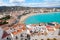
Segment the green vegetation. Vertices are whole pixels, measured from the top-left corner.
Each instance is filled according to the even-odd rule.
[[[46,40],[51,40],[49,38]]]
[[[8,22],[4,21],[2,22],[0,22],[0,25],[8,24]]]
[[[9,23],[5,21],[11,18],[10,14],[9,16],[8,14],[7,16],[0,18],[1,22],[0,20],[0,25],[8,24]]]
[[[8,15],[5,17],[0,18],[0,20],[7,20],[11,18],[11,17],[12,16]]]
[[[55,38],[53,38],[53,40],[58,40]]]

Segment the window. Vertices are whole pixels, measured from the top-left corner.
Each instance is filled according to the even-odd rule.
[[[12,39],[7,37],[7,40],[11,40]]]
[[[23,37],[22,33],[21,36],[22,37]]]
[[[26,38],[25,40],[27,40]]]
[[[16,38],[17,39],[18,39],[17,35]]]
[[[32,33],[32,31],[29,32]]]
[[[31,35],[27,34],[27,38],[31,37],[29,36]]]

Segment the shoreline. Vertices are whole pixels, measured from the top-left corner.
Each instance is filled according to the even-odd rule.
[[[34,15],[43,14],[47,14],[52,12],[47,12],[49,13],[33,13],[27,14],[22,16],[20,20],[20,23],[24,23],[24,20],[30,16]]]
[[[48,13],[52,13],[52,12],[48,12],[48,13],[33,13],[34,12],[22,16],[22,15],[20,20],[19,23],[24,23],[24,20],[30,16],[32,16],[32,15],[38,15],[38,14],[48,14]],[[53,12],[54,13],[54,12]],[[56,13],[56,12],[55,13]]]

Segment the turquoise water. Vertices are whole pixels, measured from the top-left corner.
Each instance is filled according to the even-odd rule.
[[[53,12],[51,13],[43,14],[39,14],[31,16],[30,16],[23,22],[26,24],[36,24],[40,23],[44,22],[42,23],[52,22],[56,22],[60,23],[60,12]]]

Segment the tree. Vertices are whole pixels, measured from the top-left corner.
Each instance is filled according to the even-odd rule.
[[[58,40],[55,38],[53,38],[53,40]]]
[[[46,40],[51,40],[49,38]]]

